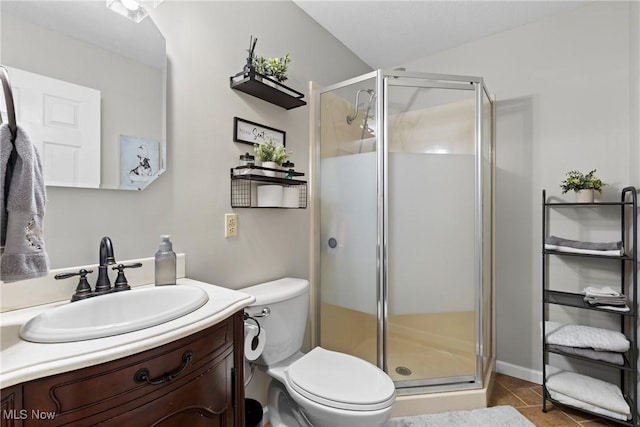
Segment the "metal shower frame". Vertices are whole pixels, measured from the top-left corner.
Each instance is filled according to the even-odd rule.
[[[475,318],[476,338],[476,375],[395,382],[398,394],[413,394],[483,388],[485,375],[484,350],[485,343],[484,320],[484,256],[493,256],[483,252],[484,211],[483,206],[483,178],[488,174],[493,185],[493,170],[494,157],[493,128],[490,142],[492,165],[486,171],[482,161],[482,139],[484,130],[483,113],[483,93],[491,104],[491,114],[494,115],[494,100],[487,90],[481,77],[412,72],[395,69],[380,69],[375,71],[319,89],[315,97],[315,141],[311,157],[314,161],[311,166],[311,174],[314,223],[312,229],[313,263],[316,267],[311,269],[315,285],[315,330],[311,333],[318,345],[320,340],[320,268],[320,252],[317,247],[320,242],[319,222],[320,206],[317,200],[319,186],[320,140],[320,95],[375,78],[375,103],[376,119],[375,128],[377,164],[377,269],[376,279],[377,299],[377,365],[387,373],[387,349],[385,344],[389,314],[388,273],[388,221],[389,209],[387,197],[388,191],[388,121],[386,103],[390,86],[399,86],[469,90],[475,91],[475,204],[476,254],[475,266],[476,314]],[[492,270],[489,281],[485,285],[491,288],[494,279]],[[492,239],[493,253],[493,230],[487,238]],[[493,204],[493,194],[489,203]],[[496,356],[491,353],[488,359]],[[494,127],[493,116],[491,122]]]

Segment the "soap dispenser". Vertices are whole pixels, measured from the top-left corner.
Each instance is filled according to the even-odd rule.
[[[172,248],[171,235],[162,235],[158,251],[155,255],[155,286],[170,285],[176,285],[176,255]]]

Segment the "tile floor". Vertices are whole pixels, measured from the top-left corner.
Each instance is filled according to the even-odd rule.
[[[538,427],[564,426],[571,427],[581,426],[585,427],[608,426],[618,426],[618,424],[581,412],[554,406],[548,402],[546,414],[542,412],[542,389],[541,385],[501,374],[496,374],[494,389],[489,402],[489,406],[509,405],[515,408]]]

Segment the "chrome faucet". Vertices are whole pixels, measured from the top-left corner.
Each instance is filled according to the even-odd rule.
[[[108,265],[115,264],[115,260],[112,243],[109,237],[105,236],[100,240],[99,255],[99,267],[98,276],[95,288],[95,294],[98,295],[111,292],[111,284],[108,275]]]

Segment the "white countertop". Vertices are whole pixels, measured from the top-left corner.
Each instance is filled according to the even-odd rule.
[[[195,286],[204,289],[209,295],[209,301],[198,309],[177,319],[145,329],[109,337],[68,343],[35,343],[22,340],[19,335],[20,327],[33,317],[48,309],[68,302],[56,303],[36,306],[23,309],[0,313],[0,389],[16,384],[106,362],[128,356],[172,342],[212,326],[254,302],[255,298],[241,292],[181,277],[177,282],[177,286]]]

